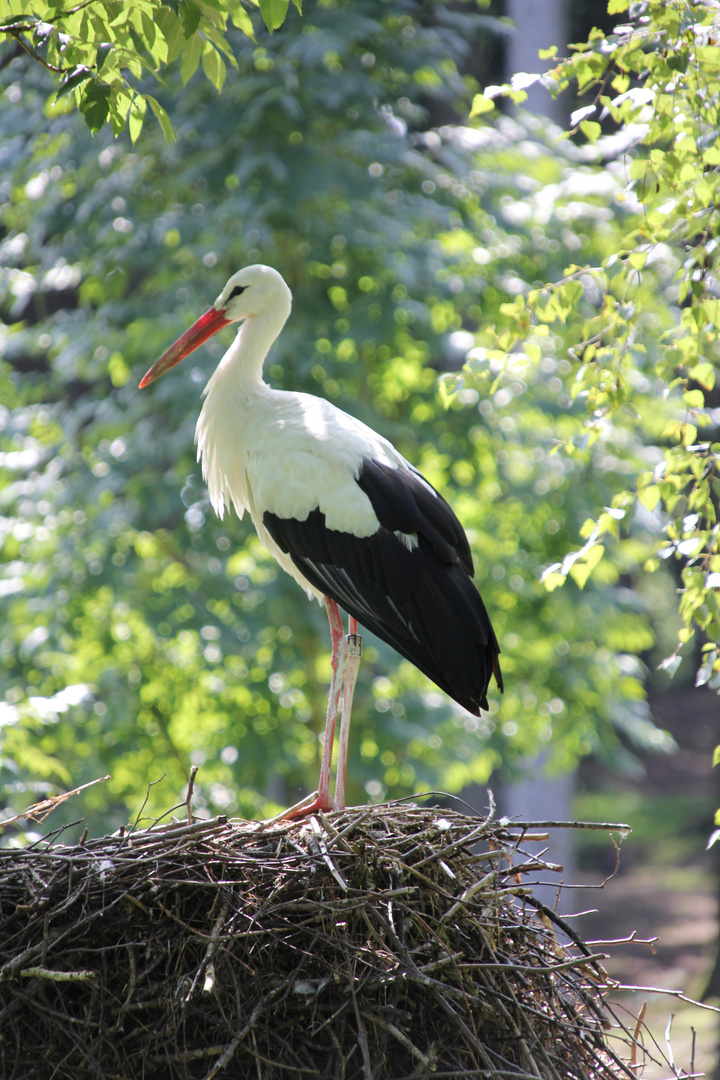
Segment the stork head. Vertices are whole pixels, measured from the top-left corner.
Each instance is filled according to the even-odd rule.
[[[144,388],[161,376],[221,329],[230,324],[262,316],[271,316],[279,331],[289,315],[291,306],[291,292],[281,275],[270,266],[255,264],[238,271],[230,278],[210,309],[203,314],[154,364],[140,382],[139,387]]]

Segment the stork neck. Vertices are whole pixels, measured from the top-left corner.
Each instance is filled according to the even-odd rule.
[[[240,327],[234,341],[223,357],[214,375],[208,384],[209,391],[217,375],[221,380],[223,374],[232,372],[233,383],[249,386],[262,384],[262,374],[264,362],[268,352],[286,321],[287,316],[282,317],[275,312],[266,312],[259,315],[248,317]]]

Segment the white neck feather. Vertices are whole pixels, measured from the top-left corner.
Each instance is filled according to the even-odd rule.
[[[204,403],[196,426],[196,441],[204,479],[208,485],[211,504],[222,519],[225,507],[233,505],[240,518],[250,505],[246,474],[247,449],[243,437],[243,412],[253,408],[252,399],[269,390],[262,378],[263,365],[268,351],[280,332],[289,314],[289,304],[286,310],[270,310],[246,319],[203,391]]]
[[[217,390],[220,384],[226,384],[229,379],[235,392],[241,387],[252,387],[262,383],[262,372],[265,359],[270,348],[278,336],[289,314],[289,308],[287,312],[267,311],[261,314],[249,317],[242,323],[234,340],[222,358],[216,370],[203,391],[203,396],[208,397]]]

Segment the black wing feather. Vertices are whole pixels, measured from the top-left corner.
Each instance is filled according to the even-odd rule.
[[[474,573],[473,560],[463,527],[450,506],[434,488],[414,469],[395,468],[373,460],[365,461],[358,477],[358,484],[369,497],[379,521],[386,529],[411,534],[422,531],[443,561],[453,562],[458,559],[471,578]]]
[[[262,522],[281,549],[289,554],[306,579],[414,664],[447,693],[474,714],[488,707],[486,693],[492,674],[502,691],[498,643],[484,604],[472,580],[473,563],[466,535],[453,511],[418,472],[366,460],[356,482],[369,497],[381,527],[368,538],[327,528],[324,514],[316,507],[303,522],[266,512]],[[411,550],[395,533],[418,539]]]

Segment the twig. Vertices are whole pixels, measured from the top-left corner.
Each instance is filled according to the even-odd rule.
[[[688,996],[683,991],[663,988],[619,983],[620,982],[613,982],[613,989],[624,992],[639,992],[663,995],[675,998],[702,1009],[720,1014],[720,1007],[710,1005],[704,1002],[698,1001]]]
[[[144,810],[150,798],[151,789],[165,779],[166,774],[164,773],[156,780],[151,781],[147,784],[145,797],[132,827],[132,831],[137,830]]]
[[[194,791],[195,780],[199,769],[199,765],[193,765],[191,768],[187,791],[185,799],[185,803],[187,810],[187,816],[188,824],[192,825],[195,820],[192,808],[192,799]]]
[[[58,971],[39,966],[23,968],[19,973],[20,977],[36,977],[55,982],[94,981],[98,978],[97,972],[89,970],[81,971]]]
[[[628,936],[618,939],[601,939],[585,940],[585,945],[591,948],[596,946],[611,947],[633,943],[631,944],[648,945],[651,949],[655,954],[654,944],[658,941],[658,936],[647,939],[640,939],[637,935],[637,931],[633,930]]]
[[[10,25],[0,26],[0,33],[5,34],[13,38],[20,47],[34,60],[46,69],[54,74],[64,74],[68,69],[63,68],[53,65],[46,60],[22,39],[21,33],[26,32],[31,32],[35,29],[35,24],[28,26],[18,26],[16,23],[11,26]]]
[[[313,834],[312,840],[315,844],[324,861],[334,878],[343,890],[347,893],[349,888],[345,880],[330,856],[327,849],[320,824],[315,816],[311,816],[309,821]]]
[[[631,826],[625,824],[602,822],[604,823],[580,821],[558,821],[554,820],[542,821],[516,821],[504,818],[499,824],[515,829],[543,828],[574,829],[621,832],[628,834],[632,831]]]
[[[642,1006],[637,1018],[632,1038],[630,1063],[630,1067],[635,1069],[637,1065],[637,1050],[639,1046],[642,1049],[640,1041],[640,1037],[647,1008],[647,1001],[643,1001]]]
[[[42,821],[54,810],[69,798],[99,783],[105,782],[111,778],[109,774],[78,787],[72,790],[43,800],[32,805],[24,811],[10,818],[0,821],[0,831],[9,825],[22,820]]]

